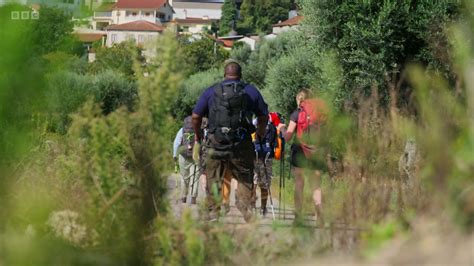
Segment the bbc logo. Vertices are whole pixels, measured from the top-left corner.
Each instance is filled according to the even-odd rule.
[[[39,12],[37,11],[12,11],[11,14],[11,19],[14,20],[28,20],[30,19],[35,20],[39,19]]]

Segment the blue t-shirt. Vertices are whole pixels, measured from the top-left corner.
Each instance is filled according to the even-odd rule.
[[[251,106],[252,110],[248,110],[257,116],[268,116],[268,107],[259,91],[252,85],[247,84],[244,89],[247,95],[250,102],[248,106]],[[214,91],[214,86],[211,86],[202,93],[194,109],[193,108],[193,112],[203,117],[207,117],[209,113],[209,107],[213,105]],[[224,80],[223,84],[229,83],[240,82],[236,80]]]

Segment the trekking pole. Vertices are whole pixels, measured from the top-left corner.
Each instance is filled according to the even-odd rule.
[[[284,176],[285,158],[285,140],[283,136],[280,131],[280,133],[282,141],[282,150],[281,161],[282,167],[281,175],[283,191],[283,196],[281,204],[283,205],[283,218],[285,221],[286,217],[286,211],[285,194],[286,190],[285,189],[285,180]]]
[[[270,182],[267,183],[267,188],[269,195],[268,195],[270,198],[270,205],[271,207],[273,220],[275,220],[275,216],[273,203],[271,191],[271,186],[269,184]],[[267,181],[269,181],[269,179],[266,167],[266,163],[270,155],[270,153],[268,152],[265,158],[263,163],[264,165],[264,171]]]
[[[193,171],[193,176],[191,186],[191,198],[193,198],[194,185],[196,180],[196,170],[197,166],[195,163],[193,166],[194,170]]]
[[[279,210],[280,208],[279,216],[279,220],[281,217],[281,213],[282,195],[282,186],[283,168],[283,158],[280,158],[280,168],[279,185]],[[283,152],[281,155],[283,156]]]
[[[279,194],[279,210],[280,208],[279,214],[279,218],[281,218],[282,213],[282,188],[284,177],[284,166],[285,156],[284,152],[285,148],[285,144],[284,139],[281,132],[280,132],[279,136],[281,140],[281,150],[280,163],[280,167]]]

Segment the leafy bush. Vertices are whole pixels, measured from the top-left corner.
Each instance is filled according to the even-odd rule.
[[[243,42],[239,42],[237,43],[236,42],[232,48],[230,55],[230,58],[237,60],[241,63],[245,65],[248,61],[252,52],[251,47],[247,44]],[[237,44],[241,44],[242,45],[235,45]]]
[[[93,98],[95,102],[101,106],[103,114],[108,114],[123,105],[127,106],[129,110],[133,109],[137,96],[137,92],[136,83],[115,72],[110,70],[94,75],[87,74],[83,75],[67,71],[61,71],[52,73],[48,79],[49,93],[48,97],[53,118],[51,127],[53,131],[65,133],[71,120],[69,115],[78,110],[79,107],[85,103],[88,98]]]
[[[268,70],[266,81],[267,85],[265,89],[269,91],[265,93],[272,98],[265,98],[271,102],[271,108],[286,115],[296,110],[296,104],[295,99],[297,92],[303,88],[310,88],[313,80],[317,74],[317,70],[310,52],[303,49],[300,49],[288,55],[285,55],[278,59]]]
[[[260,88],[264,88],[265,86],[266,74],[269,67],[277,61],[280,57],[297,48],[302,46],[304,42],[304,37],[299,31],[294,31],[281,34],[276,38],[269,40],[264,40],[250,56],[247,62],[243,67],[243,79],[248,82],[253,84]]]
[[[288,19],[288,13],[294,5],[294,0],[278,0],[266,1],[244,0],[241,6],[238,26],[239,28],[239,32],[243,34],[250,33],[264,33],[271,32],[272,28],[272,25]]]
[[[454,76],[449,61],[449,45],[445,34],[442,29],[452,20],[460,3],[453,1],[422,1],[415,4],[411,1],[372,1],[352,2],[344,1],[335,3],[332,1],[300,0],[304,17],[303,28],[306,36],[310,37],[311,46],[318,52],[333,50],[342,69],[343,79],[339,102],[346,100],[352,100],[355,95],[361,93],[366,96],[370,96],[372,86],[377,86],[383,102],[387,103],[389,98],[389,85],[395,84],[398,94],[405,103],[410,96],[411,90],[406,81],[406,64],[412,62],[420,62],[441,72],[452,80]]]
[[[188,69],[192,74],[197,72],[204,71],[220,66],[229,56],[229,52],[222,47],[222,46],[212,39],[205,35],[201,35],[199,39],[195,39],[194,37],[181,37],[180,42],[182,51],[187,59],[187,65]]]
[[[133,78],[135,74],[133,67],[134,61],[136,60],[143,63],[145,60],[141,52],[141,49],[137,47],[134,43],[130,42],[120,42],[122,43],[115,44],[111,47],[100,47],[96,52],[96,59],[90,66],[89,71],[96,74],[102,72],[106,70],[112,70],[121,73],[129,78]]]
[[[174,116],[178,121],[182,121],[185,117],[191,114],[193,108],[202,92],[209,87],[214,84],[221,80],[223,76],[223,70],[217,69],[210,69],[209,71],[203,72],[198,73],[191,76],[183,82],[182,86],[180,87],[178,96],[175,101],[173,111]]]
[[[130,81],[122,75],[118,75],[113,71],[109,70],[94,76],[93,90],[92,92],[95,97],[95,101],[101,105],[103,114],[107,115],[121,106],[126,106],[131,111],[133,110],[137,97],[137,87],[135,81]]]

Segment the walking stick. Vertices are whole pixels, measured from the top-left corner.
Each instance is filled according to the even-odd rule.
[[[271,188],[268,181],[267,185],[267,189],[269,194],[270,200],[270,205],[271,207],[273,220],[275,220],[275,216],[273,203],[271,191]],[[266,163],[270,155],[268,152],[265,158],[263,163],[264,165],[264,171],[267,181],[269,180],[267,171],[266,167]]]
[[[284,164],[285,156],[284,152],[285,148],[285,141],[283,137],[281,131],[279,135],[279,136],[281,140],[281,148],[280,167],[280,171],[279,190],[279,207],[280,211],[279,214],[279,218],[281,218],[282,210],[281,206],[282,204],[282,188],[284,180]]]
[[[283,202],[283,218],[285,221],[286,215],[286,211],[285,194],[286,190],[285,189],[284,167],[285,167],[285,140],[281,132],[280,131],[280,136],[282,144],[281,166],[281,177],[283,190],[283,194],[282,201],[279,203],[282,204]],[[281,210],[280,211],[281,213]]]
[[[279,215],[279,219],[281,219],[281,213],[282,195],[282,183],[284,167],[283,162],[283,158],[280,158],[280,169],[279,186],[279,208],[280,210]],[[281,155],[282,157],[283,155],[283,151]]]
[[[197,166],[194,162],[193,166],[194,170],[193,171],[193,177],[191,187],[191,198],[193,197],[194,183],[195,185],[196,177],[196,170]]]

